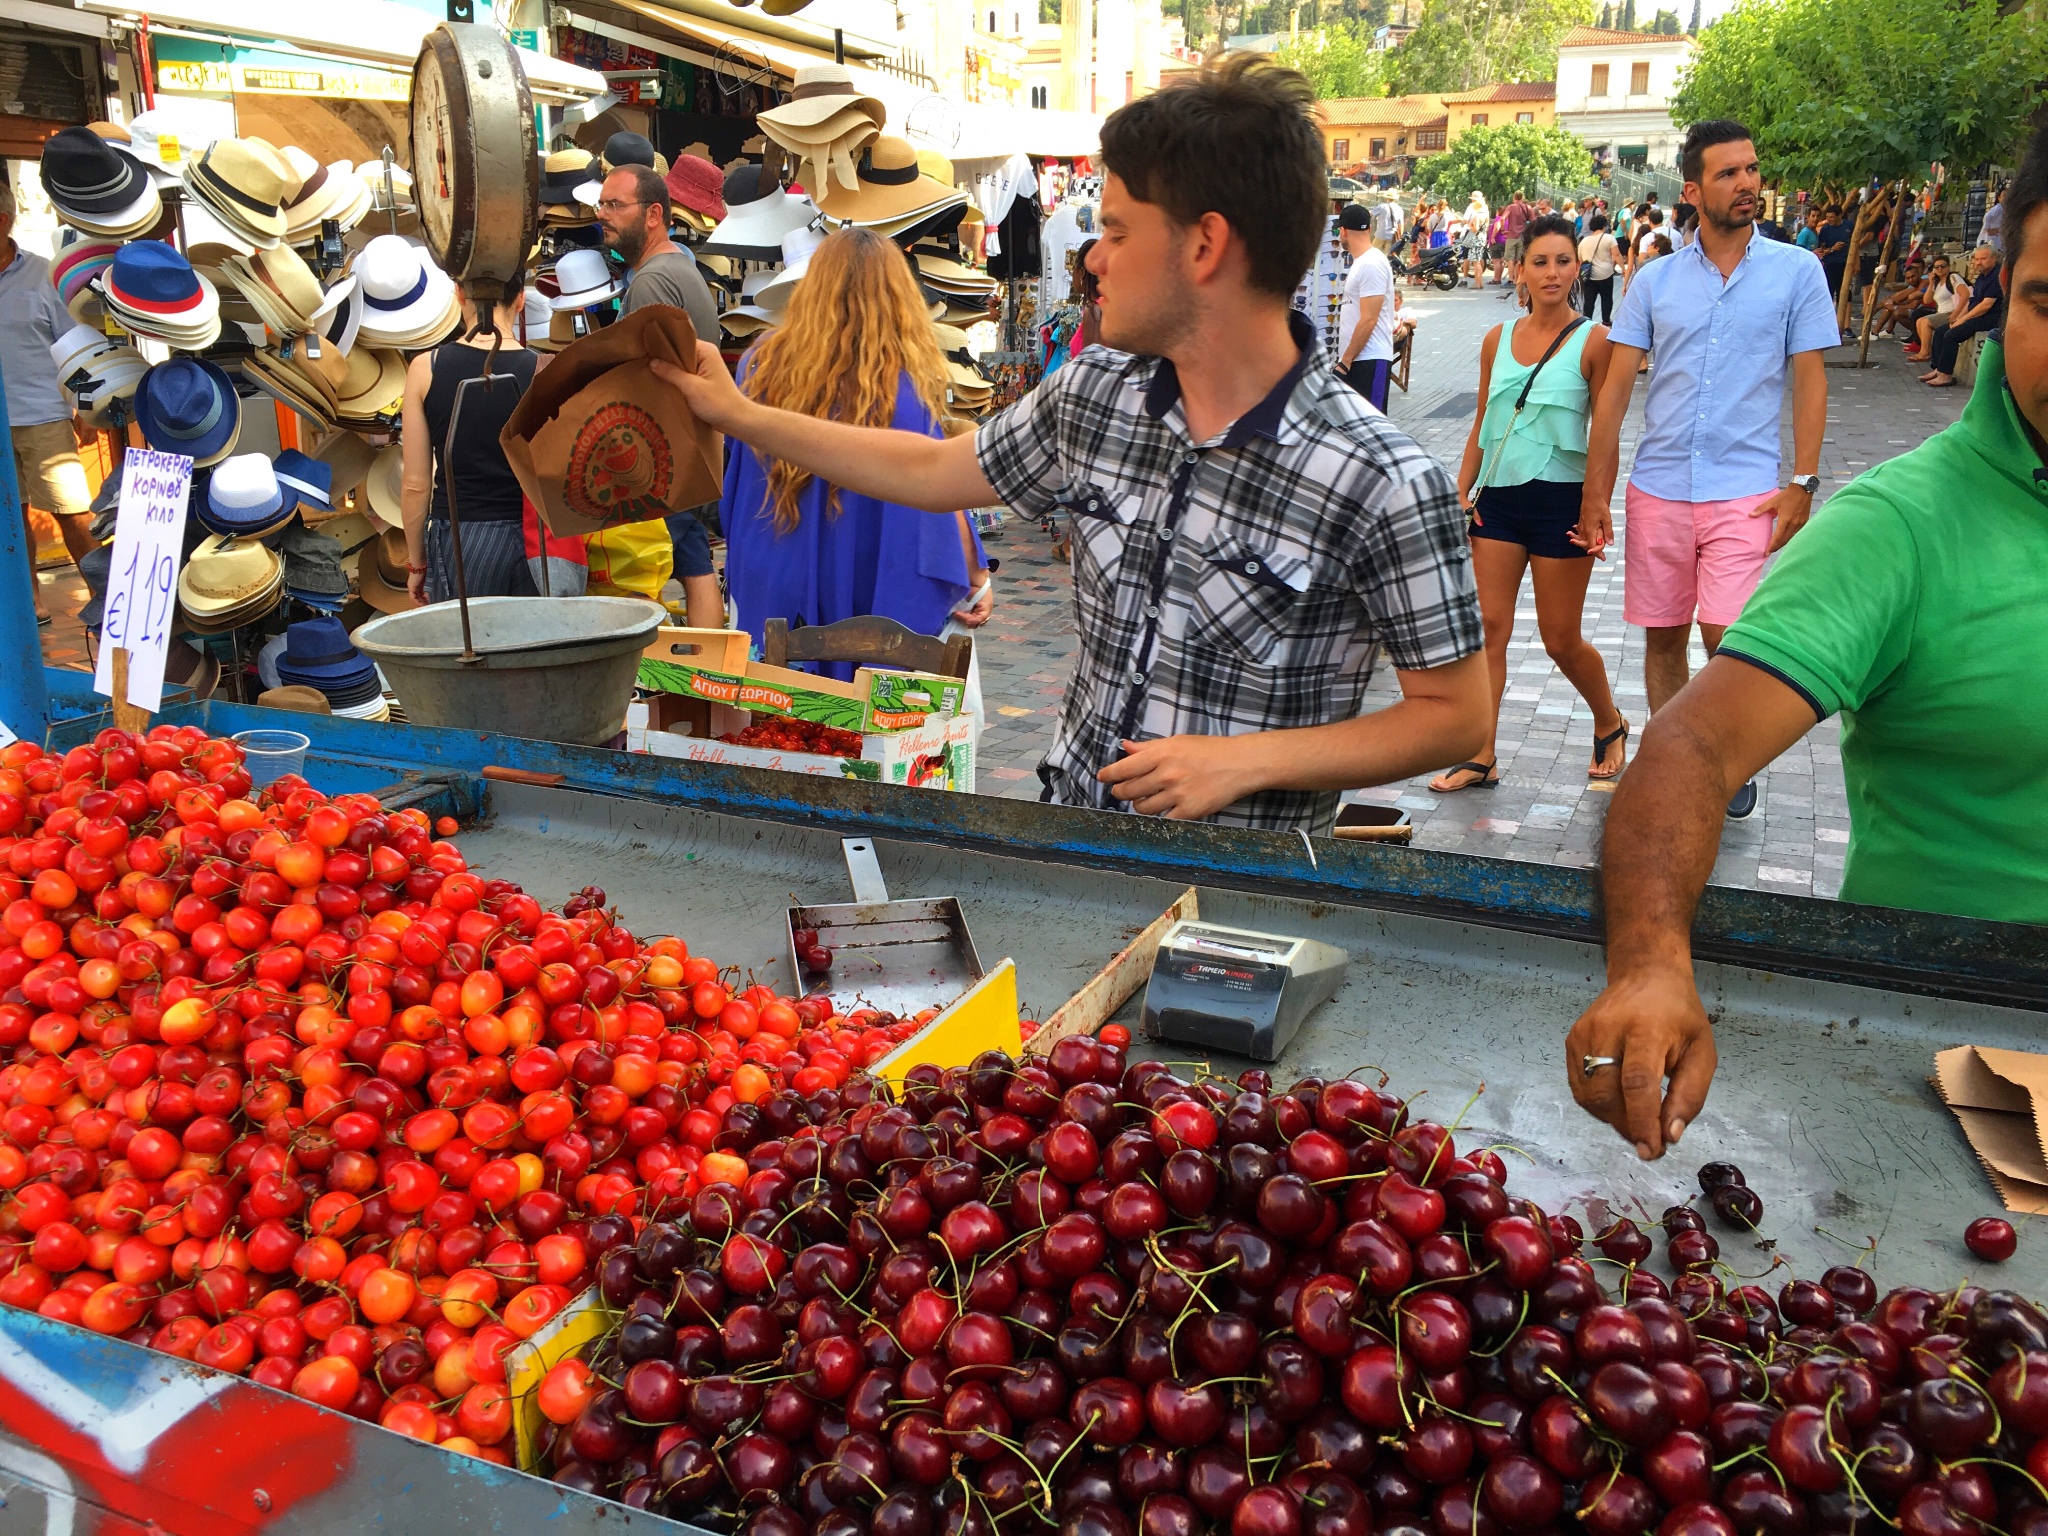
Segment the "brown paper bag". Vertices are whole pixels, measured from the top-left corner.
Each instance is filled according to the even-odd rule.
[[[2008,1210],[2019,1213],[2048,1213],[2048,1103],[2048,1056],[1966,1045],[1938,1052],[1933,1082],[1940,1097],[1958,1118],[1966,1137]]]
[[[628,523],[650,520],[718,499],[723,478],[718,433],[694,418],[681,394],[652,375],[648,359],[663,359],[687,368],[694,363],[696,339],[686,313],[671,306],[651,306],[571,344],[540,370],[501,433],[501,445],[518,481],[553,534],[583,536]]]

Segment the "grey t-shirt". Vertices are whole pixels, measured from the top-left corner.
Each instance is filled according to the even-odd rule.
[[[68,420],[73,412],[62,392],[49,347],[74,324],[52,284],[48,260],[18,247],[13,261],[0,274],[0,374],[3,378],[10,424],[19,427]]]
[[[681,250],[656,254],[634,269],[623,301],[622,314],[629,315],[651,305],[668,305],[685,310],[699,339],[718,344],[719,330],[716,305],[693,256]]]

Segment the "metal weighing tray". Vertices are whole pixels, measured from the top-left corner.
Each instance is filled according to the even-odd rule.
[[[804,979],[803,995],[830,993],[843,1007],[850,1003],[908,1017],[928,1007],[945,1007],[983,978],[984,972],[957,897],[891,900],[871,838],[844,838],[842,848],[855,899],[853,903],[794,906],[787,911],[788,974]],[[820,944],[834,952],[830,974],[820,975],[802,969],[793,938],[798,929],[816,930]]]
[[[290,716],[314,740],[306,774],[327,790],[383,790],[392,801],[484,820],[460,838],[473,863],[554,903],[596,879],[638,932],[678,931],[696,951],[785,987],[788,909],[840,866],[842,838],[867,837],[896,889],[949,892],[978,936],[1016,958],[1025,1009],[1042,1018],[1193,883],[1205,922],[1329,942],[1352,957],[1343,987],[1308,1019],[1271,1070],[1276,1078],[1384,1069],[1421,1112],[1458,1123],[1458,1144],[1499,1147],[1518,1189],[1593,1226],[1612,1208],[1650,1217],[1691,1194],[1700,1162],[1733,1159],[1765,1200],[1760,1247],[1715,1229],[1736,1272],[1813,1274],[1878,1239],[1868,1266],[1881,1284],[1952,1284],[1965,1276],[2038,1294],[2048,1289],[2048,1236],[2024,1230],[2019,1257],[1998,1268],[1972,1263],[1959,1238],[1966,1221],[1997,1208],[1988,1180],[1926,1081],[1935,1051],[1962,1042],[2036,1049],[2048,1006],[2048,932],[1753,892],[1710,890],[1696,928],[1701,988],[1716,1023],[1722,1068],[1707,1108],[1676,1153],[1649,1166],[1569,1099],[1561,1041],[1601,978],[1588,872],[1353,843],[1319,843],[1313,867],[1297,839],[985,798],[775,774],[461,732]],[[241,1529],[457,1533],[547,1528],[561,1533],[678,1532],[677,1524],[416,1443],[251,1384],[25,1313],[0,1311],[0,1536],[73,1522],[77,1531],[128,1531],[150,1519],[172,1536]],[[222,734],[282,721],[272,712],[214,702],[165,712]],[[56,727],[54,745],[89,739],[104,719],[84,716]],[[491,782],[499,768],[545,779],[548,784]],[[1214,1056],[1213,1069],[1233,1075],[1249,1063]]]

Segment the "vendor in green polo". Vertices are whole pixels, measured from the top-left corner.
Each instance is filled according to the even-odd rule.
[[[1694,983],[1688,937],[1697,900],[1715,863],[1728,797],[1820,721],[1839,711],[1851,828],[1841,899],[2008,922],[2048,924],[2048,464],[2048,132],[2039,134],[2013,183],[2005,221],[2004,340],[1986,342],[1963,419],[1915,449],[1870,470],[1835,494],[1764,579],[1710,662],[1652,721],[1607,817],[1602,869],[1608,947],[1606,988],[1569,1031],[1565,1059],[1573,1097],[1653,1159],[1677,1141],[1704,1104],[1717,1061],[1711,1028]]]

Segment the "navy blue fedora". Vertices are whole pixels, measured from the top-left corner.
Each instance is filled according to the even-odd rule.
[[[322,616],[291,625],[287,630],[286,648],[277,661],[278,676],[282,682],[305,684],[324,690],[358,686],[375,678],[374,664],[352,645],[346,629],[337,617]]]
[[[202,467],[225,457],[233,446],[241,421],[239,398],[227,374],[220,367],[200,359],[179,356],[148,370],[135,393],[137,418],[148,446],[159,451],[190,455]]]

